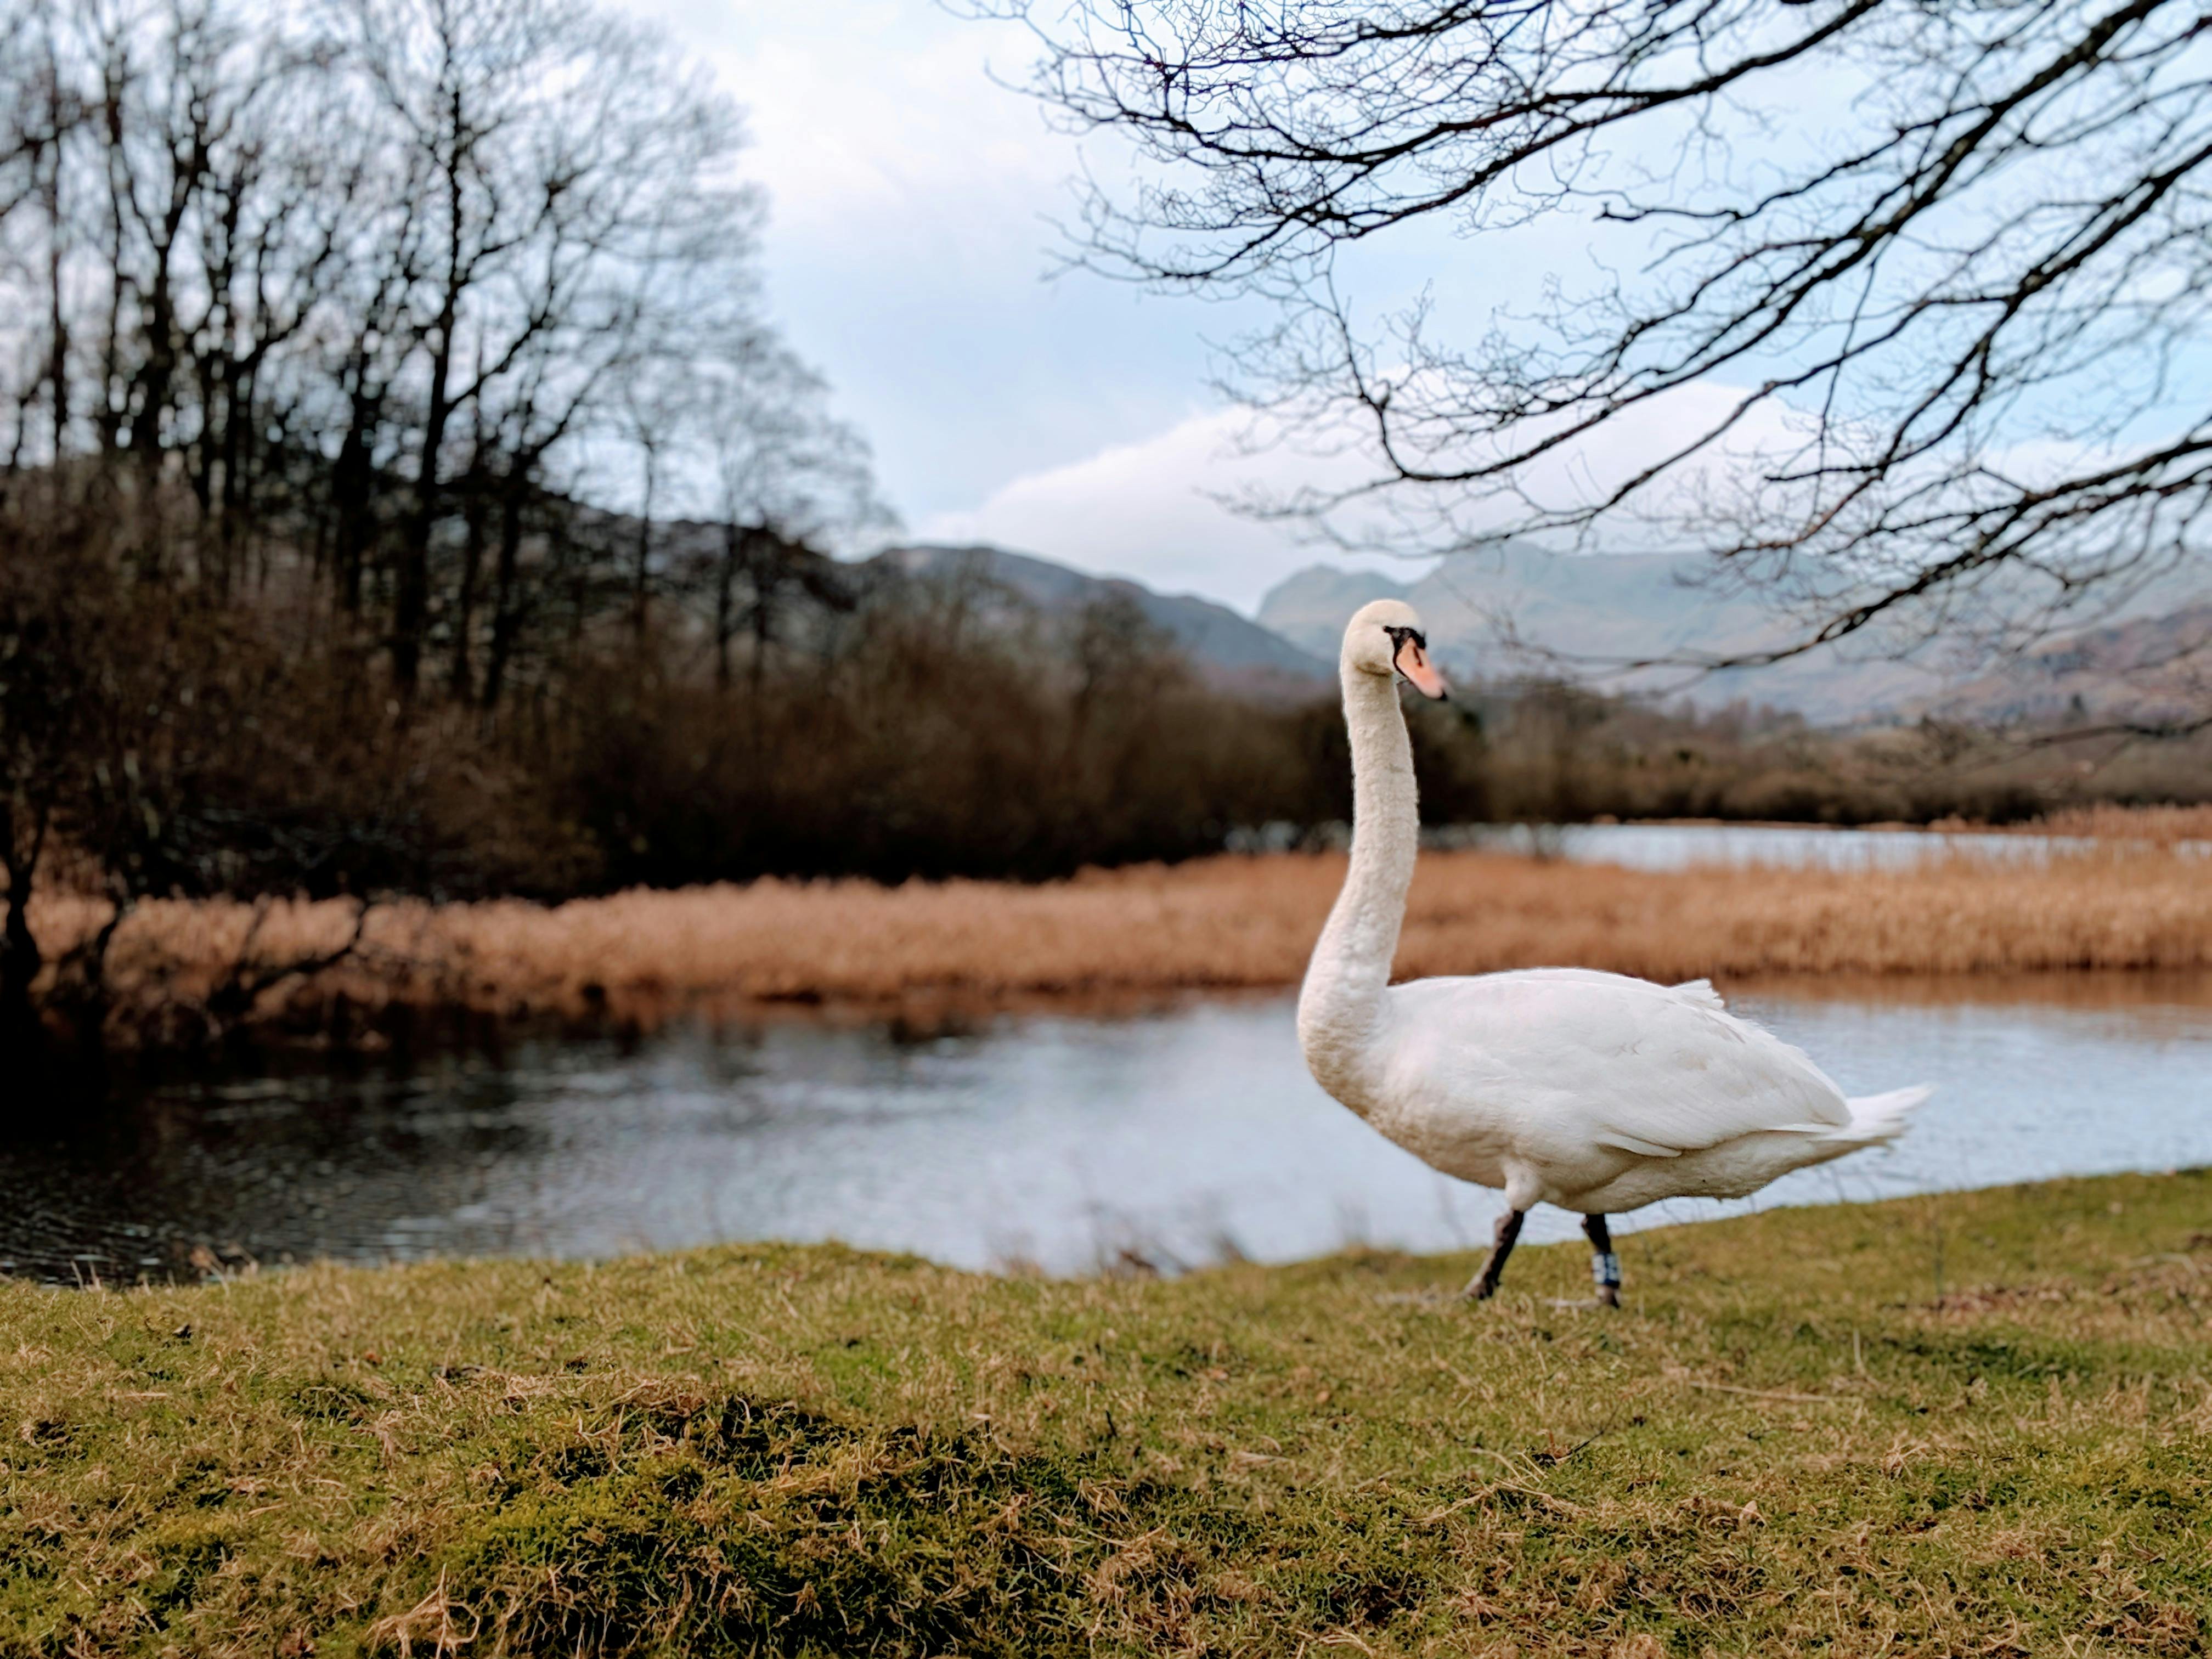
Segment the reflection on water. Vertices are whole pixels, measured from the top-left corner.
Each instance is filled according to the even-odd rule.
[[[0,1268],[63,1280],[175,1272],[190,1260],[396,1259],[441,1254],[592,1256],[724,1240],[836,1238],[979,1267],[1027,1261],[1061,1273],[1110,1265],[1127,1249],[1166,1267],[1235,1253],[1288,1260],[1363,1241],[1425,1250],[1468,1246],[1486,1237],[1496,1195],[1439,1177],[1322,1096],[1299,1065],[1287,997],[1200,1000],[1139,1018],[1011,1017],[939,1036],[803,1021],[679,1029],[626,1048],[610,1041],[523,1043],[504,1055],[165,1088],[119,1105],[67,1142],[0,1145]],[[1859,1093],[1925,1079],[1940,1089],[1899,1147],[1794,1176],[1742,1206],[1686,1200],[1631,1221],[1694,1219],[1756,1205],[1832,1201],[2122,1169],[2212,1162],[2212,977],[2101,976],[2034,981],[2039,996],[1995,1000],[1932,995],[1931,987],[1761,988],[1737,999]],[[1530,1237],[1569,1237],[1571,1218],[1540,1210]]]

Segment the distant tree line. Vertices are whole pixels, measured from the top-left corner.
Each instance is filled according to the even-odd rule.
[[[240,0],[65,1],[10,3],[0,31],[0,464],[11,489],[33,467],[98,472],[133,574],[210,600],[310,587],[377,649],[392,690],[500,708],[556,680],[564,651],[611,611],[643,630],[659,581],[652,520],[676,491],[727,522],[713,580],[733,583],[777,541],[805,541],[867,508],[866,452],[823,411],[823,388],[760,323],[754,270],[760,203],[733,170],[741,135],[737,112],[650,31],[568,0],[336,0],[301,9]],[[640,507],[629,546],[590,535],[568,503],[621,495]]]

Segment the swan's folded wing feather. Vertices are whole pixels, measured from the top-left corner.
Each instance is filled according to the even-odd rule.
[[[1672,995],[1685,1001],[1717,1012],[1725,1012],[1725,1001],[1709,979],[1701,978],[1679,983],[1666,988]]]
[[[1708,986],[1670,987],[1588,971],[1538,970],[1453,981],[1418,981],[1399,988],[1416,994],[1405,1010],[1415,1024],[1450,1028],[1473,1072],[1510,1096],[1542,1103],[1529,1129],[1570,1146],[1599,1145],[1640,1157],[1668,1158],[1757,1133],[1822,1134],[1850,1121],[1841,1091],[1806,1054],[1752,1023],[1724,1012]]]
[[[1822,1134],[1850,1121],[1842,1092],[1807,1055],[1755,1024],[1725,1012],[1712,1002],[1675,996],[1621,999],[1618,1030],[1633,1034],[1619,1066],[1595,1068],[1583,1095],[1594,1140],[1644,1156],[1671,1156],[1698,1151],[1753,1133]]]
[[[1674,1158],[1680,1156],[1684,1149],[1678,1146],[1668,1146],[1642,1139],[1619,1129],[1608,1128],[1600,1131],[1595,1144],[1638,1156],[1651,1158]]]

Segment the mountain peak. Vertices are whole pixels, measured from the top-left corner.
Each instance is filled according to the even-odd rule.
[[[1191,595],[1164,595],[1130,579],[1094,576],[1035,555],[982,544],[963,546],[919,544],[888,548],[876,560],[914,576],[967,570],[1012,590],[1046,614],[1077,609],[1095,598],[1120,593],[1134,602],[1148,620],[1170,635],[1195,666],[1218,684],[1325,686],[1333,680],[1334,641],[1326,657],[1317,658],[1276,633],[1221,605]]]
[[[1267,592],[1256,614],[1260,624],[1327,662],[1335,659],[1346,619],[1361,606],[1378,598],[1407,599],[1413,587],[1375,569],[1351,569],[1318,562],[1297,572]]]

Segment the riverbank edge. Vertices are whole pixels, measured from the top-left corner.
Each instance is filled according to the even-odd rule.
[[[2212,1502],[2212,1172],[2066,1181],[1869,1205],[1784,1211],[1625,1236],[1629,1304],[1617,1315],[1586,1305],[1586,1253],[1564,1245],[1520,1253],[1501,1302],[1474,1309],[1453,1297],[1473,1259],[1361,1252],[1280,1267],[1236,1264],[1165,1281],[996,1279],[834,1247],[734,1247],[589,1265],[487,1261],[247,1275],[200,1287],[83,1292],[0,1284],[9,1448],[0,1457],[0,1651],[426,1652],[470,1637],[469,1651],[1230,1652],[1291,1656],[1329,1640],[1376,1652],[1659,1656],[1700,1651],[2053,1650],[2086,1633],[2154,1654],[2201,1651]]]

